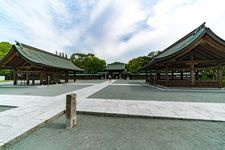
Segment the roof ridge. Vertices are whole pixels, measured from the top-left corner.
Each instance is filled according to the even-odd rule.
[[[56,57],[64,59],[69,60],[68,58],[62,57],[52,53],[46,51],[32,46],[22,43],[16,41],[16,45],[17,45],[21,48],[26,47],[36,51],[38,51],[42,53],[48,54]]]

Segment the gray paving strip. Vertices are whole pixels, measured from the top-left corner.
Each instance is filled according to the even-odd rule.
[[[100,99],[86,98],[111,84],[115,81],[114,79],[110,84],[108,81],[90,86],[85,88],[76,90],[71,93],[77,93],[77,111],[87,113],[109,114],[124,115],[133,116],[154,117],[165,118],[188,119],[198,120],[221,121],[225,121],[225,104],[221,103],[205,103],[183,102],[173,102],[151,101],[138,101],[107,99]],[[29,96],[5,95],[0,95],[0,105],[17,106],[17,108],[11,109],[0,113],[0,147],[12,141],[18,137],[25,134],[39,125],[44,123],[50,119],[62,113],[65,109],[65,98],[68,93],[53,97]]]
[[[115,99],[117,100],[109,99],[87,99],[84,101],[79,105],[77,110],[83,112],[87,112],[112,114],[121,115],[136,116],[151,117],[168,118],[185,119],[198,120],[221,121],[225,121],[225,104],[221,103],[207,103],[185,102],[172,102],[150,101],[143,101],[139,100],[137,101],[121,100]]]
[[[122,86],[145,86],[145,84],[128,84],[130,83],[126,84],[117,84],[115,83],[111,85],[115,86],[113,85],[117,86],[115,85]]]

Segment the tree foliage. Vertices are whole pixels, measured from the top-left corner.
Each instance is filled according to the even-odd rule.
[[[5,57],[6,54],[8,53],[12,46],[13,45],[8,42],[0,42],[0,60]],[[0,69],[0,75],[12,75],[13,74],[12,70],[6,69]]]
[[[12,46],[13,45],[8,42],[0,42],[0,60],[8,53]]]
[[[131,59],[128,63],[128,71],[130,71],[132,73],[136,73],[145,65],[154,57],[160,53],[160,51],[154,51],[150,52],[147,56],[142,56],[135,58]]]
[[[133,72],[131,73],[136,73],[146,64],[150,61],[150,57],[146,56],[142,56],[137,58],[131,59],[128,63],[128,71]]]
[[[88,54],[80,53],[73,53],[71,57],[71,61],[77,66],[83,69],[88,73],[97,73],[105,70],[106,65],[106,61],[101,59],[97,57],[93,54],[89,53]]]

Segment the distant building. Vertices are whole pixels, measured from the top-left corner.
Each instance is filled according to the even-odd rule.
[[[109,74],[112,78],[113,79],[117,79],[126,78],[125,72],[126,74],[125,64],[123,63],[117,62],[115,62],[111,64],[108,64],[105,70],[106,72],[106,78],[108,78]]]

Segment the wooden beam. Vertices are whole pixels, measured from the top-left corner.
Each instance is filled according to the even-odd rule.
[[[16,56],[17,58],[17,52],[13,52],[12,56],[7,59],[2,63],[3,67],[6,66],[7,66],[8,63],[15,59]]]
[[[204,39],[205,43],[206,43],[213,47],[217,50],[223,53],[224,55],[225,53],[225,46],[217,42],[209,36],[205,36]]]
[[[202,39],[200,40],[193,45],[188,48],[183,52],[174,57],[173,60],[174,61],[176,62],[176,60],[185,55],[189,53],[203,41]]]

